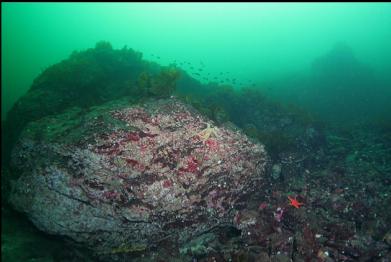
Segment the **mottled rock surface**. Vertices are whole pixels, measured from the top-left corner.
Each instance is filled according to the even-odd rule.
[[[63,114],[44,118],[30,123],[24,130],[12,154],[12,166],[20,175],[13,185],[11,203],[19,210],[25,212],[37,227],[48,233],[66,236],[93,249],[96,253],[109,255],[143,250],[164,239],[182,243],[219,225],[234,225],[236,210],[245,206],[247,196],[257,190],[262,183],[268,161],[263,145],[255,143],[233,126],[216,126],[193,109],[174,99],[156,100],[137,105],[129,105],[126,100],[112,102],[86,111],[75,108]]]

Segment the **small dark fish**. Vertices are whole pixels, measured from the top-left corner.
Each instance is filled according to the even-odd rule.
[[[192,66],[189,68],[192,70],[195,68]]]
[[[160,59],[160,56],[157,56],[157,59]]]
[[[200,71],[203,71],[203,69],[201,68],[197,69]]]
[[[196,72],[195,74],[194,72],[195,75],[200,76],[200,74]]]

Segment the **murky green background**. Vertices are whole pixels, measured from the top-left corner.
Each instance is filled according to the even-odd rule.
[[[143,53],[145,59],[156,61],[163,65],[181,61],[189,62],[195,68],[202,64],[206,67],[202,73],[219,76],[220,71],[237,80],[235,88],[256,84],[278,98],[290,99],[303,105],[312,105],[317,96],[313,98],[307,96],[300,100],[310,86],[292,82],[292,78],[298,78],[309,73],[315,59],[329,52],[336,43],[343,43],[350,47],[357,61],[369,67],[374,72],[378,95],[364,106],[377,105],[376,113],[386,111],[386,103],[381,99],[390,94],[391,44],[391,5],[387,3],[252,3],[165,3],[29,3],[4,3],[2,11],[2,120],[15,101],[28,90],[33,80],[43,69],[68,57],[73,50],[83,50],[94,46],[97,41],[104,40],[110,41],[115,49],[126,45]],[[351,86],[345,86],[343,95],[355,90],[356,83],[352,82]],[[336,114],[325,110],[326,104],[321,108],[314,108],[327,114]],[[190,66],[186,63],[182,68],[191,71]],[[204,82],[208,81],[195,75]]]
[[[263,94],[284,105],[291,104],[306,110],[331,126],[336,125],[340,133],[346,127],[353,135],[339,140],[328,128],[326,137],[334,143],[328,143],[335,153],[327,155],[330,159],[323,160],[331,166],[333,156],[343,163],[346,154],[346,166],[352,169],[351,174],[359,178],[373,179],[367,174],[379,178],[373,186],[375,197],[388,199],[389,172],[375,170],[389,170],[389,142],[391,121],[391,3],[385,3],[54,3],[2,3],[2,54],[1,58],[2,72],[2,124],[15,102],[28,91],[34,79],[49,67],[67,58],[74,50],[83,51],[94,46],[100,41],[109,41],[115,50],[126,46],[142,53],[145,60],[156,62],[161,65],[174,65],[184,70],[192,77],[204,84],[215,82],[211,87],[223,86],[222,94],[227,84],[236,89],[251,87],[261,90]],[[34,257],[47,257],[47,261],[72,261],[71,249],[64,247],[62,240],[41,233],[19,213],[15,213],[2,202],[2,250],[4,261],[39,261]],[[258,137],[264,143],[268,138],[279,153],[289,146],[283,136],[259,132]],[[374,135],[370,127],[363,131],[362,137],[355,135],[361,127],[367,127],[376,122],[381,128],[380,134]],[[358,153],[362,150],[372,164],[360,170]],[[383,214],[372,220],[376,222],[388,219]],[[11,176],[8,170],[2,170],[2,177]],[[373,204],[371,195],[368,199],[368,207]],[[258,102],[252,101],[250,107]],[[246,101],[241,96],[239,101]]]

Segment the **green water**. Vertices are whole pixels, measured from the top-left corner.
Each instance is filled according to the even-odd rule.
[[[324,229],[320,225],[327,222],[332,230],[346,234],[341,241],[348,241],[352,230],[335,226],[339,220],[350,226],[353,219],[359,233],[373,238],[373,250],[362,251],[368,260],[373,252],[388,249],[387,258],[391,259],[390,245],[391,241],[391,211],[383,208],[390,205],[391,135],[391,3],[115,3],[2,3],[2,132],[3,152],[9,157],[2,163],[8,165],[10,152],[25,124],[45,116],[78,106],[83,109],[122,97],[98,84],[107,83],[124,92],[136,101],[152,97],[177,95],[219,124],[230,120],[247,134],[265,145],[275,170],[283,170],[281,174],[272,173],[270,188],[259,191],[256,207],[266,198],[271,202],[262,202],[263,209],[271,209],[265,221],[273,220],[273,212],[294,192],[308,197],[304,206],[307,216],[301,222],[282,229],[287,239],[305,227],[307,236]],[[6,261],[83,261],[84,252],[67,245],[61,237],[49,236],[38,230],[23,215],[12,210],[6,200],[2,201],[2,258]],[[146,89],[138,93],[141,80],[173,84],[165,90]],[[15,175],[8,169],[2,169],[2,199],[6,199],[10,190],[9,182]],[[290,153],[299,155],[296,167],[284,167]],[[319,259],[319,252],[311,253],[313,246],[304,241],[297,246]],[[34,79],[35,89],[12,111],[13,106],[32,86]],[[306,222],[319,220],[318,228],[308,229]],[[343,257],[344,249],[333,242],[336,253]],[[235,239],[240,233],[227,232],[228,239]],[[167,67],[158,76],[156,64]],[[239,259],[236,253],[231,261],[248,261]],[[74,86],[85,88],[76,94]],[[43,91],[43,103],[36,106],[39,100]],[[78,73],[89,80],[73,77]],[[311,198],[310,190],[321,199]],[[130,49],[140,52],[143,60]],[[92,66],[84,71],[83,63]],[[96,85],[103,90],[91,90]],[[106,72],[115,72],[108,77]],[[130,57],[131,62],[122,61]],[[107,67],[101,65],[107,61]]]
[[[193,65],[185,65],[184,70],[195,71],[200,65],[204,65],[203,74],[217,77],[222,72],[237,80],[233,86],[237,88],[254,84],[269,91],[278,97],[312,105],[311,97],[300,98],[310,87],[290,80],[308,74],[315,59],[330,52],[336,43],[345,43],[352,51],[357,61],[367,66],[372,70],[378,85],[376,92],[380,93],[375,99],[390,95],[391,43],[391,5],[387,3],[345,3],[341,4],[337,3],[255,3],[251,4],[229,3],[222,4],[212,3],[156,3],[152,4],[140,3],[89,4],[83,3],[3,3],[2,11],[2,120],[17,99],[28,90],[34,78],[47,67],[67,57],[74,50],[82,50],[93,46],[97,41],[104,40],[110,41],[114,48],[121,48],[125,45],[143,53],[144,58],[165,65],[175,62],[189,62]],[[356,88],[353,82],[351,86],[345,86],[344,92],[348,93]],[[365,104],[365,106],[379,105],[377,100]],[[382,102],[379,111],[386,111],[385,107],[387,103]],[[315,108],[319,111],[329,112],[323,108]],[[193,76],[207,82],[202,77]],[[370,87],[364,91],[372,92]]]

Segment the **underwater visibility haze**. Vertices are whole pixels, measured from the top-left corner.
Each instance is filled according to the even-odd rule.
[[[2,260],[7,261],[391,261],[391,158],[391,3],[2,3],[2,246]]]

